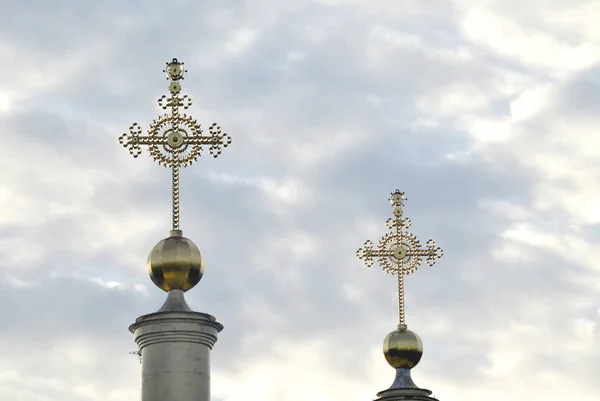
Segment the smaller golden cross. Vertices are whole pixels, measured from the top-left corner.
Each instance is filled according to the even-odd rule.
[[[171,81],[169,85],[170,97],[164,95],[158,99],[158,105],[164,110],[171,107],[171,114],[164,114],[153,121],[149,128],[147,136],[141,136],[142,128],[135,122],[129,129],[129,133],[122,134],[119,138],[119,142],[136,158],[141,154],[141,145],[147,145],[150,154],[157,163],[172,168],[172,194],[173,230],[179,230],[179,169],[191,164],[199,157],[202,150],[202,145],[210,145],[209,151],[215,159],[221,152],[223,148],[228,146],[232,140],[228,134],[222,132],[220,126],[214,123],[209,127],[210,136],[202,136],[203,131],[197,121],[190,116],[179,114],[179,108],[188,109],[192,104],[192,99],[186,95],[180,98],[181,86],[179,81],[184,79],[184,63],[179,62],[175,57],[171,62],[167,62],[165,71],[167,79]]]
[[[424,258],[431,267],[443,254],[443,249],[436,247],[436,243],[430,239],[423,249],[415,235],[403,230],[410,228],[412,223],[409,218],[402,219],[404,202],[406,199],[403,192],[397,190],[391,194],[390,202],[394,208],[394,218],[387,219],[386,226],[392,231],[383,236],[374,250],[372,241],[368,240],[356,253],[357,257],[363,260],[368,268],[374,263],[374,257],[378,258],[380,264],[384,271],[398,276],[398,303],[400,324],[405,325],[404,294],[404,276],[416,271]]]

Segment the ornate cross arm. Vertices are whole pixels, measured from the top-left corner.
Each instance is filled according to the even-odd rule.
[[[387,220],[386,225],[392,232],[387,233],[380,240],[376,249],[373,242],[369,240],[356,252],[357,257],[362,260],[369,267],[373,265],[374,258],[378,258],[381,267],[387,272],[398,276],[398,303],[400,324],[405,324],[404,291],[404,275],[414,273],[420,265],[423,257],[431,267],[443,254],[443,250],[437,246],[433,240],[429,240],[423,248],[415,235],[404,230],[411,227],[411,220],[407,218],[402,219],[405,194],[397,190],[391,194],[390,202],[394,208],[394,217]]]
[[[179,230],[179,168],[190,165],[199,158],[204,145],[209,145],[209,153],[215,158],[232,142],[232,138],[227,134],[222,132],[221,127],[214,122],[209,128],[209,136],[204,136],[200,125],[190,116],[179,114],[179,108],[188,109],[192,104],[192,99],[186,95],[180,98],[181,86],[179,82],[187,71],[177,59],[173,59],[163,71],[167,74],[167,79],[171,81],[169,85],[170,97],[164,95],[158,99],[159,106],[163,109],[171,108],[171,114],[164,114],[153,121],[149,128],[147,136],[143,136],[141,127],[135,122],[129,129],[129,133],[122,134],[119,138],[119,142],[136,158],[141,154],[143,144],[148,146],[148,150],[153,159],[161,165],[172,168],[172,190],[173,230]]]
[[[171,132],[169,136],[161,135],[155,135],[141,136],[142,128],[135,122],[129,129],[129,134],[125,133],[119,137],[119,143],[123,145],[136,159],[141,153],[141,145],[149,145],[149,150],[155,161],[170,168],[174,156],[176,156],[176,162],[183,167],[189,164],[196,160],[202,150],[202,145],[211,145],[209,151],[214,158],[218,157],[224,147],[226,147],[232,142],[232,138],[227,134],[223,134],[220,127],[215,123],[209,127],[210,136],[201,136],[200,126],[196,124],[196,120],[191,120],[191,118],[184,115],[180,122],[190,127],[196,127],[200,135],[191,136],[183,135],[179,132]],[[157,125],[157,120],[154,120],[153,125]],[[184,158],[179,156],[185,152]],[[161,150],[158,145],[162,146]]]

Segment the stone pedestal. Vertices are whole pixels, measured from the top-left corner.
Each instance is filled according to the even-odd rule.
[[[182,291],[172,290],[162,308],[157,312],[139,317],[128,329],[134,334],[142,364],[142,401],[210,401],[210,351],[217,340],[217,335],[224,327],[211,315],[191,311],[185,302]]]
[[[375,401],[438,401],[437,399],[430,396],[431,391],[422,389],[389,389],[378,393],[379,398]]]

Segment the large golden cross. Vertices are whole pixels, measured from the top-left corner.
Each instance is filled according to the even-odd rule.
[[[171,113],[162,115],[153,121],[149,128],[147,136],[141,136],[142,128],[135,122],[129,129],[129,133],[122,134],[119,138],[119,142],[136,158],[141,154],[141,145],[148,145],[149,154],[160,164],[172,168],[172,212],[173,230],[179,230],[179,169],[191,164],[199,157],[202,150],[202,145],[210,145],[209,151],[215,159],[221,152],[223,148],[228,146],[232,140],[228,134],[222,132],[220,126],[214,123],[209,127],[210,136],[203,136],[201,126],[190,116],[179,114],[179,108],[188,109],[192,104],[192,99],[186,95],[180,98],[181,86],[180,81],[185,73],[184,64],[174,58],[163,71],[167,74],[167,79],[171,81],[169,85],[170,97],[164,95],[158,99],[158,104],[164,110],[171,107]]]
[[[390,202],[394,208],[394,218],[387,219],[386,226],[392,231],[383,236],[374,250],[372,241],[368,240],[356,253],[357,257],[364,260],[365,264],[369,267],[374,263],[373,257],[377,257],[382,268],[387,272],[398,276],[398,303],[400,324],[405,325],[404,294],[404,276],[416,271],[421,264],[422,258],[426,258],[426,262],[431,266],[443,255],[443,251],[440,247],[436,247],[436,243],[430,239],[423,249],[415,235],[403,230],[411,227],[411,220],[407,218],[402,219],[404,202],[406,199],[403,192],[397,190],[391,194]]]

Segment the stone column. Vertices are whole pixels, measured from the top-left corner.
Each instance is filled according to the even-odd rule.
[[[185,302],[182,291],[172,289],[164,306],[157,312],[139,317],[129,328],[135,337],[142,363],[142,401],[210,401],[210,351],[217,340],[217,334],[224,328],[214,317],[208,314],[191,311]]]

